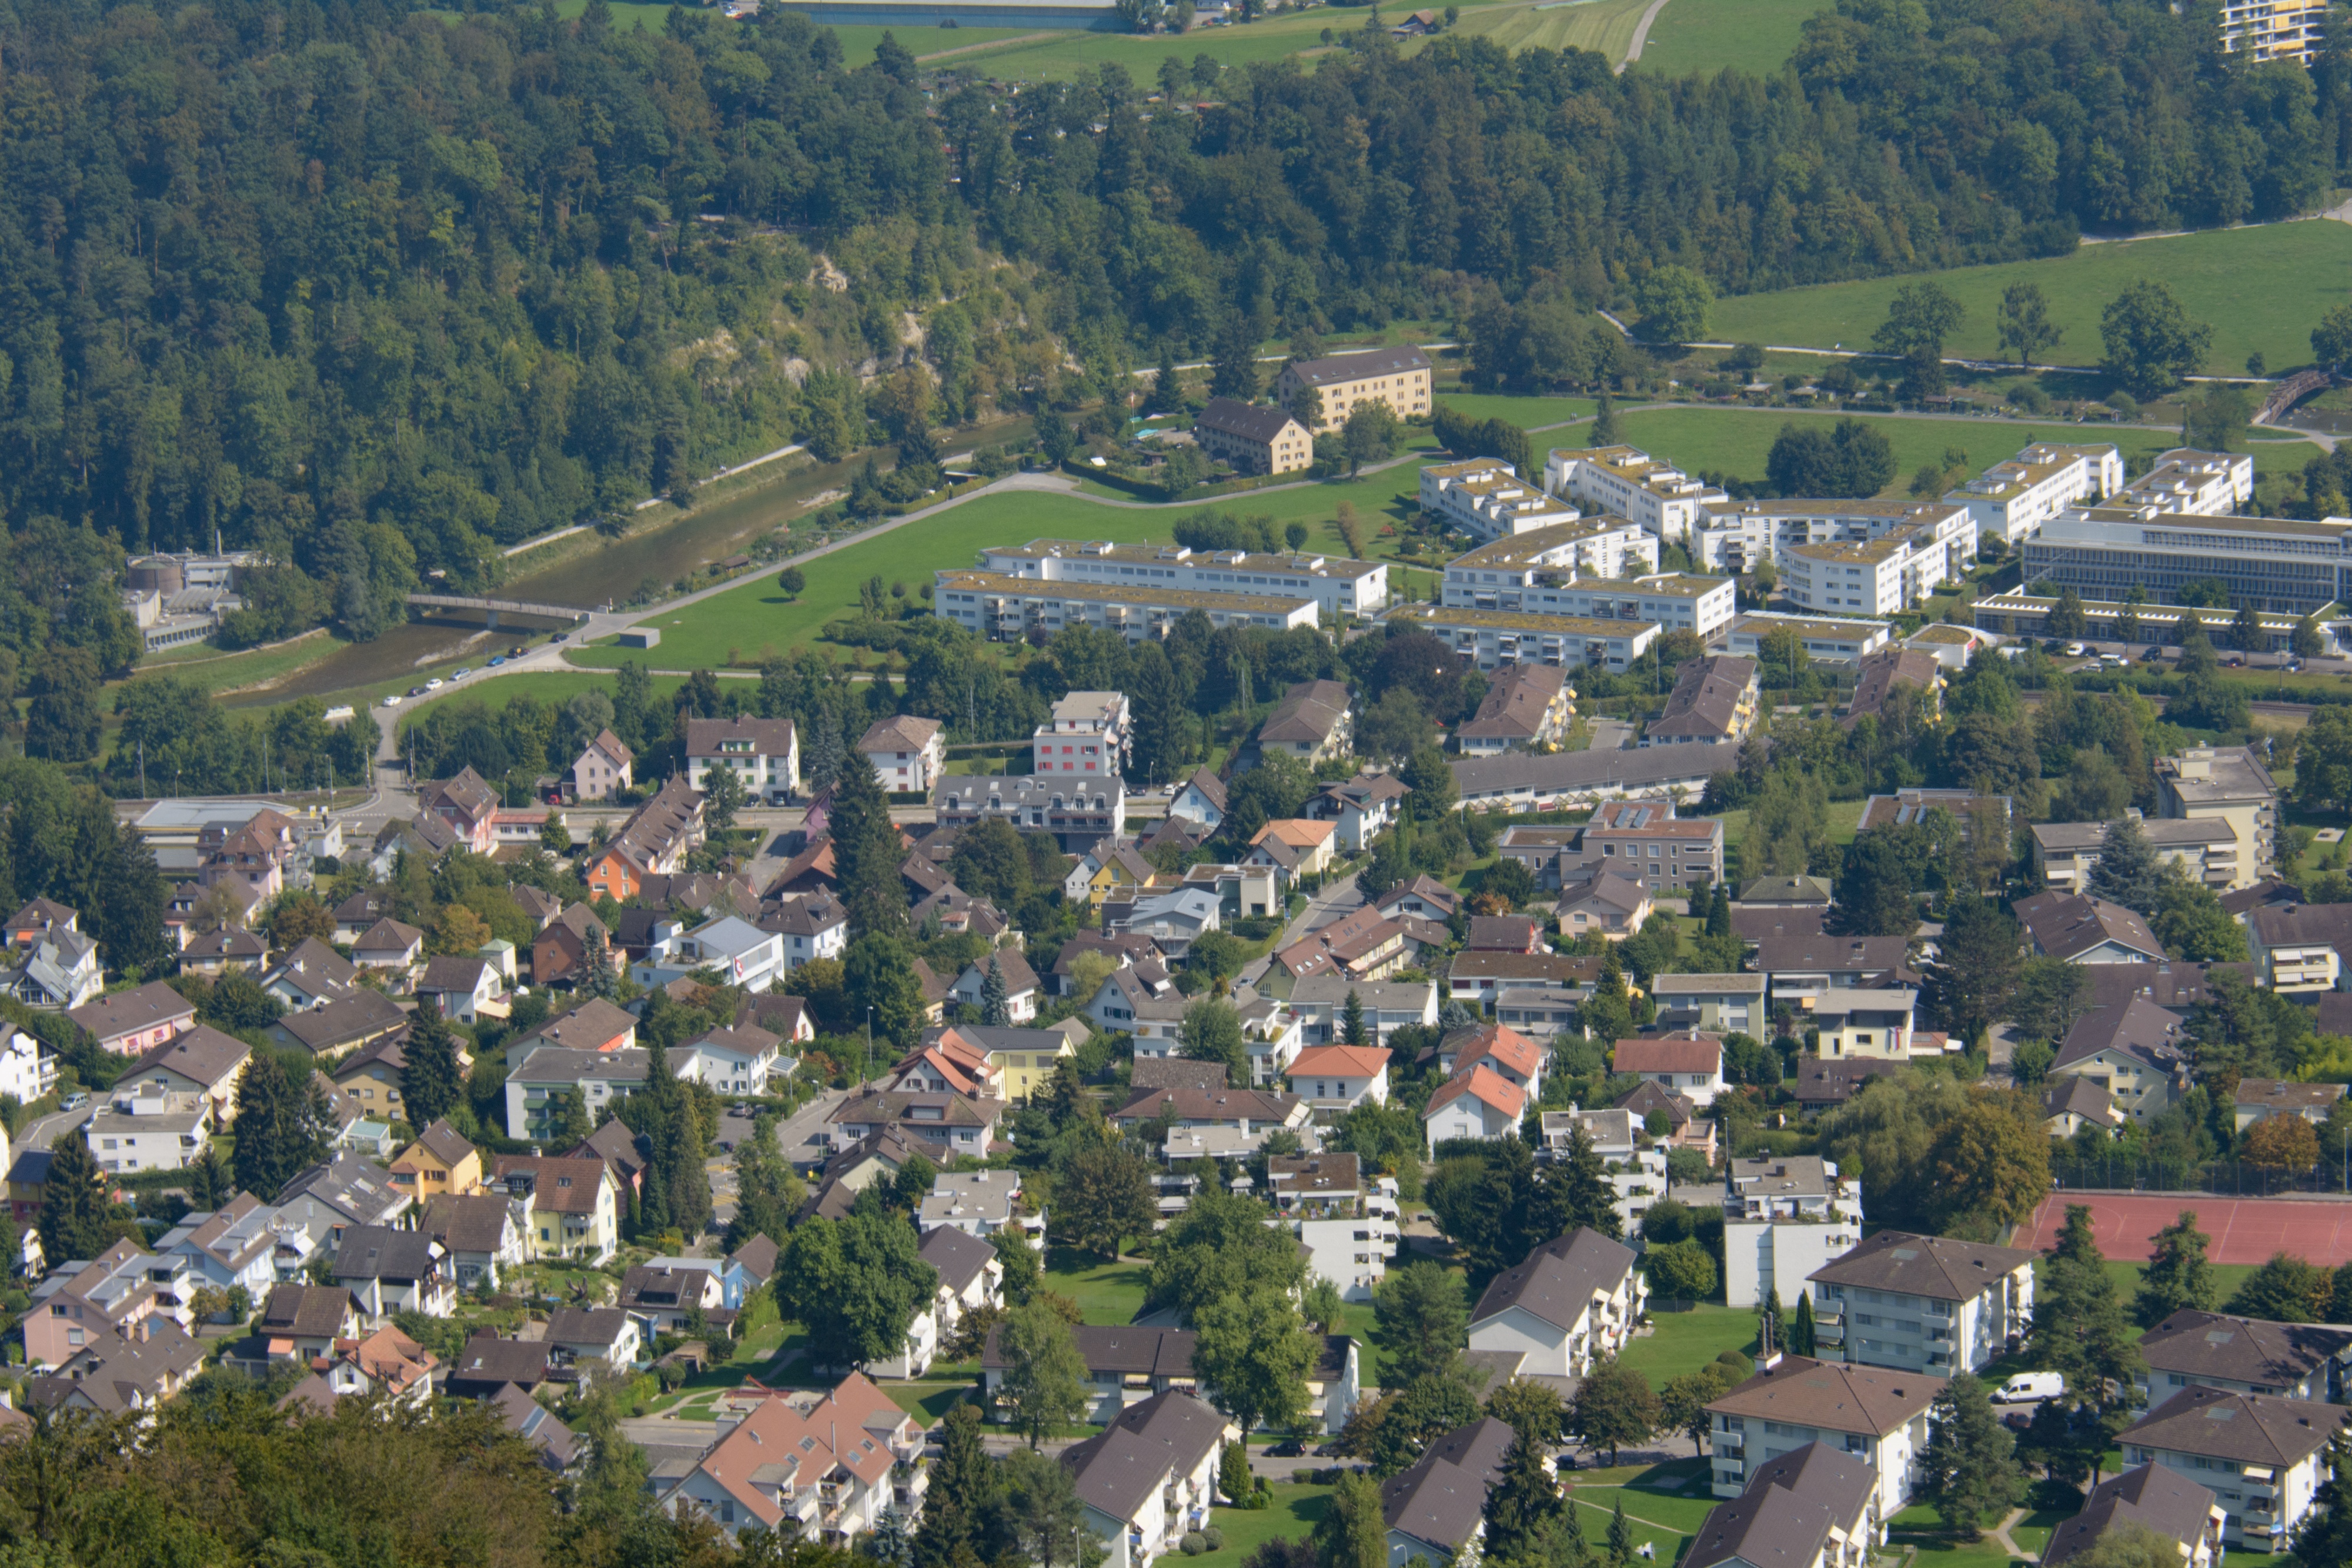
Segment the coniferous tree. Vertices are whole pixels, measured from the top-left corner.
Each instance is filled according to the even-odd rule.
[[[1981,1534],[1980,1517],[1990,1509],[2009,1505],[2018,1493],[2022,1477],[2014,1454],[2014,1439],[1992,1411],[1985,1385],[1971,1374],[1956,1374],[1935,1401],[1928,1442],[1920,1458],[1922,1479],[1917,1496],[1936,1508],[1950,1534],[1962,1541],[1975,1541]]]
[[[1580,1124],[1573,1132],[1566,1156],[1547,1166],[1540,1178],[1545,1211],[1559,1228],[1550,1235],[1565,1234],[1580,1227],[1590,1228],[1614,1239],[1622,1239],[1622,1220],[1616,1208],[1616,1195],[1606,1178],[1605,1166],[1588,1134]],[[1547,1236],[1533,1239],[1539,1244]]]
[[[854,750],[841,763],[829,824],[835,852],[836,873],[853,938],[871,934],[902,935],[906,922],[906,893],[898,870],[904,858],[898,831],[890,820],[887,801],[868,756]]]
[[[992,952],[984,977],[981,1006],[982,1025],[992,1027],[1007,1027],[1011,1022],[1006,984],[998,957]]]
[[[578,988],[581,994],[593,998],[610,999],[618,993],[620,977],[616,962],[611,949],[608,933],[600,920],[591,919],[586,929],[586,950],[583,963],[583,976]]]
[[[55,1141],[44,1186],[38,1227],[45,1255],[52,1266],[70,1260],[95,1260],[109,1244],[109,1207],[100,1172],[81,1129],[77,1128]]]
[[[186,1173],[192,1207],[199,1212],[215,1209],[226,1203],[235,1192],[234,1180],[227,1165],[221,1157],[215,1145],[208,1141],[186,1168]]]
[[[1501,1476],[1489,1491],[1485,1507],[1486,1535],[1481,1547],[1486,1554],[1499,1560],[1513,1560],[1534,1553],[1564,1506],[1559,1485],[1547,1462],[1548,1446],[1533,1441],[1524,1434],[1516,1435],[1505,1457]]]
[[[2134,1316],[2142,1328],[2151,1328],[2173,1312],[2185,1309],[2211,1312],[2221,1301],[2221,1288],[2206,1255],[2210,1238],[2198,1228],[2195,1211],[2182,1210],[2175,1224],[2163,1228],[2155,1238],[2153,1253],[2143,1272],[2134,1303]]]
[[[1605,387],[1601,392],[1590,439],[1593,446],[1601,447],[1618,444],[1622,442],[1622,425],[1612,399]]]
[[[1345,1043],[1353,1046],[1364,1045],[1367,1041],[1366,1026],[1363,1006],[1358,991],[1351,987],[1346,996],[1342,1014],[1342,1039]]]
[[[1608,1535],[1608,1556],[1612,1568],[1627,1568],[1633,1559],[1635,1545],[1629,1522],[1626,1518],[1621,1492],[1616,1501]]]
[[[306,1072],[303,1082],[297,1082],[274,1054],[260,1051],[249,1059],[239,1084],[234,1166],[238,1186],[267,1203],[296,1175],[328,1156],[331,1118],[324,1114],[323,1095],[313,1092],[317,1075]]]
[[[1810,1293],[1801,1293],[1795,1314],[1790,1325],[1787,1348],[1790,1354],[1811,1358],[1817,1354],[1817,1336]]]
[[[419,1132],[443,1117],[464,1098],[465,1084],[454,1040],[436,1002],[429,997],[419,1001],[404,1050],[401,1091],[405,1119]]]
[[[1727,885],[1719,881],[1714,886],[1706,918],[1706,935],[1711,937],[1730,936],[1733,932],[1730,904]]]
[[[2091,896],[2123,905],[2145,915],[2154,912],[2163,883],[2163,865],[2137,821],[2127,817],[2108,825],[2086,888]]]

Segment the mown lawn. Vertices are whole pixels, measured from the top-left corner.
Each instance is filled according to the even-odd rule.
[[[1652,1319],[1655,1332],[1632,1340],[1619,1357],[1622,1364],[1648,1377],[1654,1388],[1661,1388],[1668,1379],[1693,1373],[1728,1349],[1753,1355],[1757,1335],[1757,1316],[1751,1309],[1704,1304],[1684,1312],[1658,1310],[1654,1302]]]
[[[1481,12],[1465,12],[1457,28],[1460,32],[1487,37],[1509,50],[1577,48],[1603,53],[1612,61],[1622,60],[1647,0],[1583,0],[1570,5],[1541,4],[1521,6],[1496,6]]]
[[[1887,434],[1895,458],[1895,476],[1881,497],[1906,498],[1911,477],[1923,465],[1940,463],[1947,449],[1966,453],[1968,468],[1979,471],[2037,441],[2062,443],[2115,443],[2130,462],[2179,445],[2178,430],[2148,425],[2079,425],[1992,419],[1922,419],[1767,409],[1743,413],[1733,409],[1676,408],[1633,412],[1621,416],[1627,442],[1688,472],[1717,472],[1751,479],[1764,478],[1769,453],[1783,424],[1832,427],[1843,417],[1857,417]],[[2298,471],[2320,449],[2306,441],[2248,444],[2259,472]]]
[[[1735,68],[1751,75],[1774,75],[1801,42],[1803,22],[1817,13],[1835,9],[1822,0],[1672,0],[1652,24],[1637,68],[1671,78]]]
[[[1045,1276],[1048,1289],[1076,1300],[1079,1306],[1084,1322],[1117,1326],[1131,1322],[1143,1306],[1149,1270],[1144,1264],[1129,1262],[1103,1262],[1092,1255],[1059,1247],[1050,1249]]]
[[[1189,1558],[1172,1553],[1171,1560],[1191,1568],[1235,1568],[1262,1543],[1274,1540],[1296,1540],[1308,1537],[1328,1509],[1332,1489],[1278,1481],[1271,1487],[1274,1501],[1266,1510],[1248,1511],[1219,1507],[1213,1510],[1211,1522],[1222,1532],[1223,1548]]]
[[[1966,308],[1966,319],[1946,346],[1948,354],[1999,359],[1998,311],[2004,289],[2021,281],[2037,284],[2048,298],[2050,318],[2066,335],[2048,357],[2063,365],[2095,365],[2101,356],[2100,313],[2126,286],[2144,277],[2168,284],[2190,317],[2214,328],[2206,371],[2219,375],[2242,375],[2248,354],[2261,351],[2273,375],[2310,362],[2309,331],[2341,294],[2340,279],[2352,258],[2352,228],[2322,220],[2115,244],[2088,245],[2068,256],[1949,270],[1933,277]],[[1709,318],[1709,336],[1723,340],[1853,349],[1864,347],[1884,320],[1895,289],[1917,278],[1887,277],[1718,300]],[[1668,26],[1682,0],[1672,0],[1660,22]]]

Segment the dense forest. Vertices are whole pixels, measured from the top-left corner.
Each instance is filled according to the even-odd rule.
[[[902,45],[852,70],[830,31],[782,13],[739,26],[705,8],[674,10],[663,33],[615,30],[600,2],[575,22],[533,3],[446,19],[396,0],[233,0],[177,9],[88,0],[0,4],[0,497],[13,530],[49,515],[135,549],[228,539],[271,554],[237,633],[248,640],[330,618],[369,636],[425,572],[471,587],[497,577],[499,547],[558,524],[621,515],[645,493],[681,493],[722,458],[789,436],[829,455],[999,407],[1076,406],[1167,351],[1234,359],[1265,338],[1517,309],[1534,333],[1633,298],[1651,269],[1674,262],[1728,292],[2065,250],[2084,225],[2170,227],[2275,216],[2306,208],[2333,178],[2352,87],[2352,45],[2339,43],[2322,69],[2247,68],[2218,52],[2210,7],[2087,0],[2021,7],[1980,0],[1842,0],[1779,74],[1671,80],[1578,51],[1507,53],[1480,38],[1447,36],[1406,58],[1372,30],[1339,56],[1171,75],[1163,89],[1207,107],[1171,113],[1116,66],[1087,80],[1025,88],[919,76]],[[1576,335],[1530,373],[1577,380]]]

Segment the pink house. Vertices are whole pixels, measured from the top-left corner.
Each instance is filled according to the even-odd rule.
[[[152,981],[128,991],[103,996],[67,1012],[68,1018],[92,1035],[103,1051],[137,1058],[194,1025],[194,1007],[163,981]]]

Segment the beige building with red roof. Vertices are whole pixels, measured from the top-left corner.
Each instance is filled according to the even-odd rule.
[[[910,1526],[919,1518],[929,1471],[917,1466],[926,1429],[864,1375],[853,1373],[828,1393],[772,1391],[751,1406],[698,1459],[658,1466],[650,1479],[660,1507],[674,1516],[691,1506],[734,1537],[747,1531],[779,1531],[829,1546],[844,1546],[874,1530],[885,1508],[895,1506]]]
[[[1302,819],[1281,819],[1267,821],[1249,841],[1254,847],[1272,838],[1287,846],[1297,857],[1297,870],[1307,874],[1319,874],[1329,869],[1339,825],[1336,821]]]

